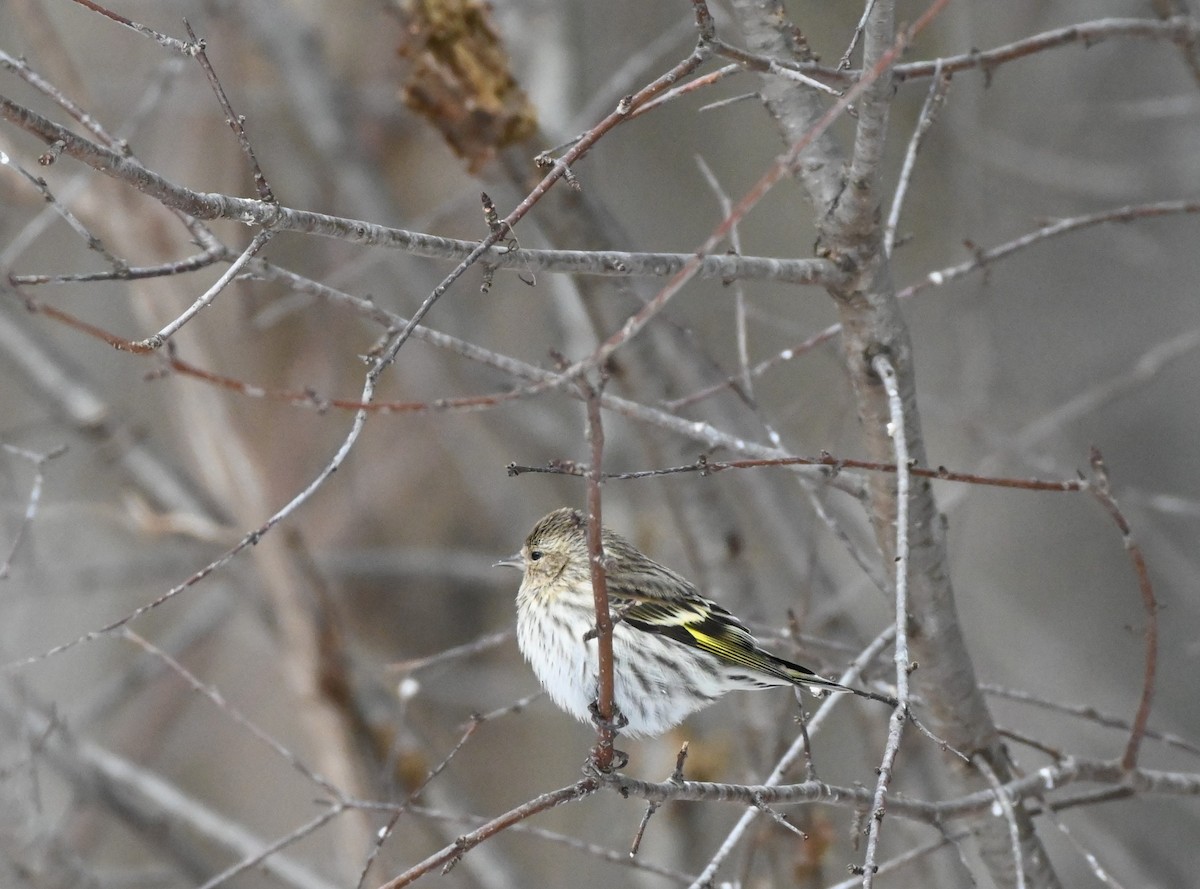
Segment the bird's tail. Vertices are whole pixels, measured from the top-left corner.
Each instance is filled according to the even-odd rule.
[[[773,665],[780,676],[795,685],[822,689],[834,692],[844,692],[896,706],[898,702],[895,698],[869,691],[855,688],[827,679],[804,667],[771,654]]]

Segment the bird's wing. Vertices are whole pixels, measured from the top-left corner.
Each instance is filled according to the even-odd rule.
[[[737,664],[755,670],[776,673],[774,666],[758,647],[754,637],[740,621],[721,606],[698,597],[674,601],[646,598],[636,598],[620,595],[613,613],[622,621],[639,630],[665,636],[683,644],[708,652],[727,664]]]

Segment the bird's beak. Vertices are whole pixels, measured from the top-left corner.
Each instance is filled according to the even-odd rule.
[[[524,570],[524,560],[521,552],[518,552],[499,560],[492,565],[492,567],[511,567]]]

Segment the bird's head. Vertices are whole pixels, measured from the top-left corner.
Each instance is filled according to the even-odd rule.
[[[586,519],[579,510],[563,508],[550,513],[538,522],[528,536],[520,552],[499,561],[495,565],[521,568],[524,573],[522,586],[532,592],[556,583],[565,576],[569,584],[588,583],[590,576],[586,537]]]

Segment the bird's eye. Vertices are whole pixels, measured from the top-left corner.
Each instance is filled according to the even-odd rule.
[[[543,556],[543,551],[534,549],[536,550],[530,550],[529,557],[531,561],[536,561],[540,560]]]

